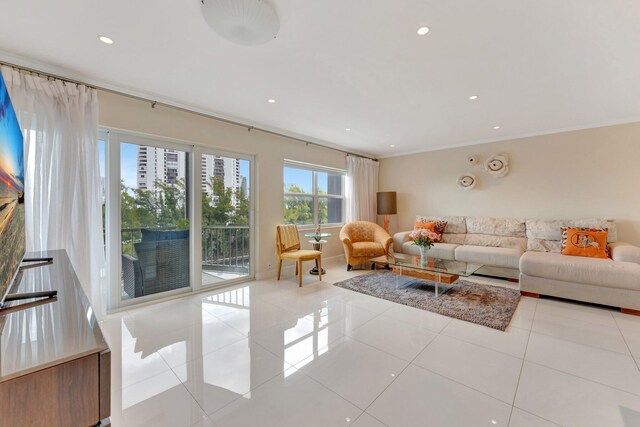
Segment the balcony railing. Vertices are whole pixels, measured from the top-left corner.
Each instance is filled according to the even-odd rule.
[[[250,235],[248,226],[204,226],[202,230],[202,269],[208,270],[249,274],[250,249]],[[135,243],[142,242],[142,228],[157,231],[166,231],[175,230],[175,227],[143,227],[139,228],[122,228],[121,235],[122,253],[136,258]]]

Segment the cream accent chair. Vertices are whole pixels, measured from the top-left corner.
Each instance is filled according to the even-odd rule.
[[[296,262],[296,275],[298,276],[299,286],[302,287],[302,262],[314,260],[317,262],[318,270],[318,275],[320,282],[322,279],[322,273],[321,252],[314,250],[302,250],[301,248],[297,226],[292,224],[278,225],[276,232],[276,251],[278,258],[278,268],[277,279],[280,280],[282,264],[282,260],[290,260]]]
[[[393,240],[389,234],[380,226],[372,222],[364,221],[354,221],[343,226],[340,233],[340,239],[343,244],[347,266],[347,270],[351,271],[353,265],[358,265],[376,257],[390,254],[390,250]]]

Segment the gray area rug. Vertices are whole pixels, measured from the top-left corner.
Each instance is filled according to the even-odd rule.
[[[460,279],[451,285],[439,285],[439,292],[448,288],[445,293],[436,297],[434,283],[426,280],[405,276],[398,276],[398,286],[396,286],[396,275],[391,272],[376,272],[362,275],[334,284],[335,286],[432,312],[485,326],[503,331],[507,328],[516,309],[520,298],[520,292],[512,289],[474,283],[464,279]]]

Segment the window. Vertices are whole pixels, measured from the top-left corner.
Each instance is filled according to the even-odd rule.
[[[344,220],[344,183],[345,171],[289,161],[285,161],[283,173],[284,177],[284,222],[304,226],[314,226],[320,224],[342,224]]]

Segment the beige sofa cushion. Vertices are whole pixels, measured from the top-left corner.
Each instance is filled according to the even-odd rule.
[[[416,215],[416,221],[428,222],[433,221],[447,221],[447,226],[443,234],[465,234],[467,233],[465,217],[459,216],[430,216]]]
[[[460,245],[464,244],[465,239],[467,235],[465,234],[459,234],[447,233],[445,232],[442,237],[442,242],[445,243]]]
[[[518,249],[494,247],[472,246],[460,246],[455,249],[455,258],[456,260],[491,266],[517,269],[519,266],[519,261],[524,251]]]
[[[455,244],[441,243],[435,243],[429,251],[428,256],[442,259],[451,260],[455,260],[455,250],[459,245]],[[414,245],[410,242],[403,243],[402,252],[406,254],[420,255],[420,252],[418,246]]]
[[[467,234],[464,241],[465,245],[497,247],[517,249],[524,252],[527,247],[527,239],[519,237],[510,237],[481,234]]]
[[[467,234],[478,234],[511,237],[526,237],[526,231],[525,220],[510,218],[500,218],[475,216],[475,217],[466,217]]]
[[[527,251],[550,252],[559,253],[560,249],[561,233],[560,229],[563,227],[589,227],[608,228],[608,243],[617,242],[617,230],[614,220],[604,219],[552,220],[528,219],[526,222],[526,237],[528,238],[527,247]]]
[[[529,276],[545,278],[562,281],[588,284],[598,286],[636,290],[640,290],[640,264],[625,262],[617,262],[610,259],[602,259],[564,255],[555,253],[527,252],[520,259],[520,269],[521,273]]]

